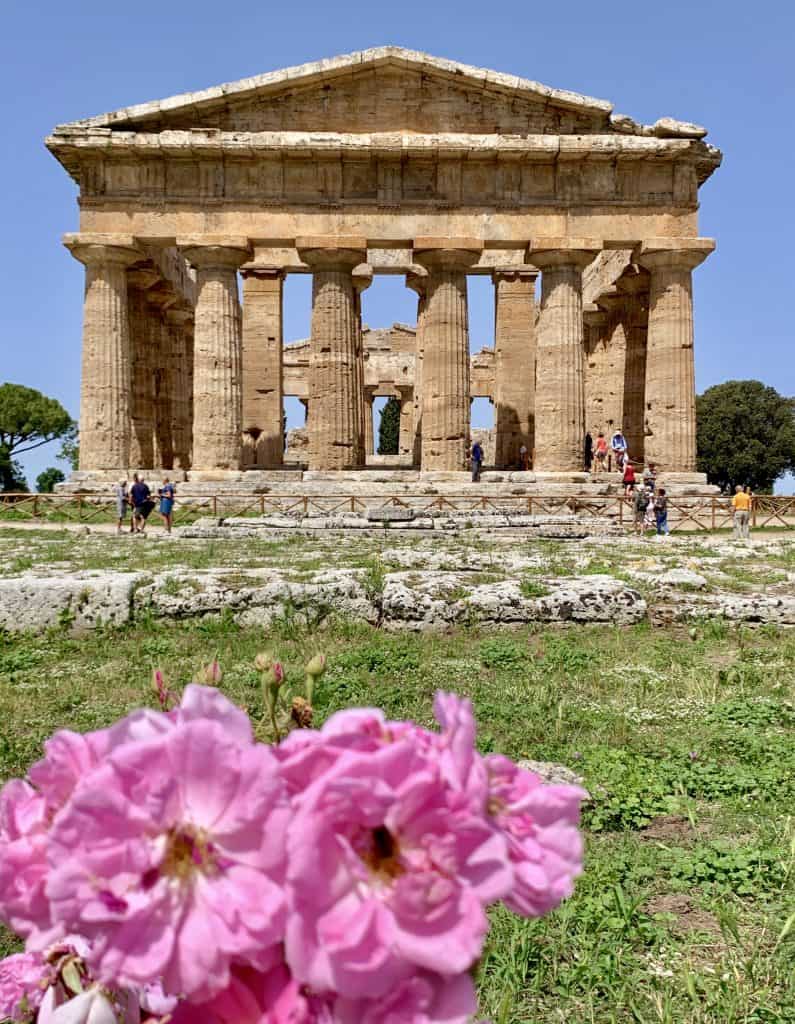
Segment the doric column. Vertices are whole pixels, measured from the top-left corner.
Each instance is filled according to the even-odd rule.
[[[423,471],[461,471],[465,469],[470,425],[469,340],[466,271],[478,258],[482,245],[474,239],[416,239],[413,259],[428,270],[425,308],[423,316],[422,419],[422,454],[421,467]]]
[[[624,421],[625,379],[627,343],[626,299],[613,288],[596,299],[596,305],[608,315],[603,334],[603,355],[601,387],[602,411],[603,420],[602,428],[608,438],[616,431],[620,429],[625,432]],[[637,458],[637,452],[629,447],[629,454],[633,459]]]
[[[167,309],[165,315],[168,328],[171,334],[172,367],[174,420],[173,425],[173,468],[187,470],[190,466],[191,432],[192,425],[191,410],[191,380],[189,373],[192,360],[192,344],[189,348],[189,333],[192,329],[193,309],[178,304]]]
[[[415,468],[421,466],[422,450],[422,376],[424,352],[424,318],[427,299],[427,270],[417,264],[406,277],[406,285],[417,293],[418,298],[415,341],[415,358],[413,400],[413,443],[411,451]]]
[[[363,401],[364,415],[364,437],[365,457],[375,454],[374,443],[373,408],[374,397],[371,389],[365,389]]]
[[[261,468],[277,468],[283,464],[283,333],[282,329],[283,273],[280,269],[247,267],[240,272],[243,279],[242,370],[243,466]]]
[[[584,421],[582,271],[601,247],[601,243],[583,239],[540,239],[533,247],[529,260],[542,270],[542,295],[537,328],[535,449],[534,468],[540,471],[580,471],[583,467]]]
[[[81,241],[79,235],[65,237],[65,243],[74,257],[84,264],[86,269],[84,303],[80,419],[80,470],[127,470],[130,454],[130,400],[131,360],[126,267],[143,257],[129,239],[117,239],[112,245]]]
[[[664,471],[691,473],[696,471],[696,436],[692,293],[692,272],[713,250],[716,244],[710,239],[655,239],[641,243],[638,261],[651,274],[647,340],[645,415],[645,453],[647,461],[653,461]]]
[[[364,346],[362,316],[362,292],[372,285],[373,273],[372,269],[366,262],[353,267],[352,276],[355,293],[355,308],[357,329],[355,362],[356,372],[354,400],[354,407],[359,416],[357,430],[356,465],[366,466],[366,456],[373,453],[374,442],[371,435],[369,450],[367,446],[367,435],[368,425],[366,415],[364,373]],[[372,436],[372,402],[370,408],[369,431]]]
[[[173,468],[174,452],[174,430],[177,409],[175,397],[176,377],[174,364],[173,335],[166,320],[166,311],[178,302],[176,293],[167,282],[161,281],[145,293],[152,310],[150,324],[152,332],[152,350],[154,357],[154,466],[167,469]]]
[[[361,342],[357,295],[352,275],[353,269],[363,262],[366,254],[365,239],[346,239],[298,238],[296,244],[300,257],[313,269],[313,297],[309,375],[309,398],[310,470],[337,470],[361,468],[364,454],[362,391]]]
[[[237,269],[250,256],[246,240],[241,239],[179,241],[183,254],[197,270],[197,296],[194,331],[193,430],[192,469],[201,471],[240,469],[242,444],[241,315],[237,286]]]
[[[153,311],[147,300],[147,292],[159,279],[159,272],[151,268],[135,268],[128,273],[128,305],[132,360],[132,373],[130,406],[131,420],[130,466],[133,470],[142,469],[152,469],[155,465],[154,449],[155,427],[155,354],[153,340]]]
[[[414,401],[413,390],[400,388],[400,416],[398,452],[400,456],[412,455],[414,443]]]
[[[616,284],[619,292],[624,296],[625,312],[626,350],[624,381],[623,429],[633,461],[643,462],[645,457],[645,441],[644,430],[646,359],[649,291],[649,274],[631,264]]]
[[[599,432],[607,433],[605,404],[604,397],[606,388],[608,328],[609,318],[607,313],[594,304],[589,304],[583,310],[584,330],[584,384],[585,406],[585,429],[591,433],[595,443]]]
[[[495,463],[498,468],[515,468],[519,460],[519,449],[524,444],[531,458],[534,446],[535,408],[536,319],[535,290],[537,271],[500,270],[494,272],[495,298],[495,434]]]

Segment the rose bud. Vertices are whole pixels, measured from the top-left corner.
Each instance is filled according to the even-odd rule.
[[[326,665],[326,656],[321,653],[317,653],[306,666],[305,671],[307,675],[316,679],[322,676],[325,671]]]
[[[213,662],[203,667],[199,675],[198,682],[213,686],[219,685],[223,678],[223,672],[217,658]]]

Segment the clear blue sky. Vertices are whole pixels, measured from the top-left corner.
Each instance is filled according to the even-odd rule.
[[[3,151],[0,166],[4,237],[0,250],[0,378],[30,385],[58,398],[76,417],[78,410],[83,268],[59,245],[61,233],[78,229],[75,185],[42,145],[44,136],[59,123],[320,58],[383,44],[400,45],[611,100],[617,110],[649,123],[664,115],[706,124],[710,141],[724,150],[724,164],[701,190],[701,234],[718,238],[718,250],[696,273],[696,361],[698,390],[726,379],[754,377],[795,396],[792,247],[795,237],[792,191],[795,138],[792,132],[795,7],[790,0],[653,0],[648,4],[472,2],[468,0],[402,0],[398,3],[341,0],[231,4],[218,0],[138,0],[131,4],[75,0],[4,0],[0,25],[0,65]],[[373,326],[414,319],[415,297],[398,280],[380,278],[364,296],[364,318]],[[308,281],[292,278],[286,292],[286,339],[308,336]],[[470,292],[472,339],[476,346],[491,343],[493,309],[486,281],[475,281]],[[24,460],[30,480],[55,458],[53,450],[43,449]]]

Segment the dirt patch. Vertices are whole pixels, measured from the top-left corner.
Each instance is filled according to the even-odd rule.
[[[717,918],[709,911],[696,907],[690,897],[685,894],[660,894],[647,901],[643,909],[650,914],[661,914],[673,916],[670,926],[675,933],[684,934],[695,932],[704,932],[718,936],[722,932]]]
[[[691,842],[698,837],[698,832],[694,830],[688,818],[678,815],[671,814],[655,817],[650,824],[639,832],[639,836],[644,839],[676,844],[683,844]]]

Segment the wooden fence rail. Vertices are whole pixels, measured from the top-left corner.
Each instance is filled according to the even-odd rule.
[[[341,513],[360,513],[373,506],[395,506],[412,508],[419,512],[496,514],[577,515],[610,520],[630,530],[634,516],[631,500],[621,495],[578,496],[574,495],[387,495],[383,496],[336,493],[321,495],[293,494],[250,494],[176,497],[174,518],[185,525],[202,516],[224,517],[280,514],[294,517]],[[14,493],[0,493],[0,521],[113,522],[116,517],[115,497],[109,496]],[[731,498],[720,496],[668,497],[670,530],[711,530],[732,527]],[[795,496],[764,496],[752,498],[751,523],[753,527],[774,527],[795,530]]]

